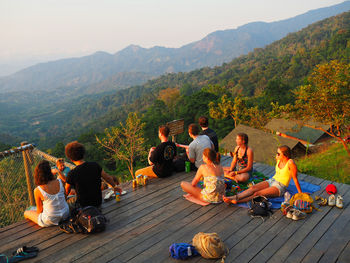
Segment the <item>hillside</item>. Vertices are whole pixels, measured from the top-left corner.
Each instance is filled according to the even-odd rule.
[[[147,49],[138,46],[132,45],[114,54],[103,52],[97,52],[89,56],[78,58],[72,58],[43,63],[27,68],[7,77],[0,78],[0,93],[22,91],[49,91],[61,89],[63,94],[68,86],[71,94],[78,96],[90,93],[98,93],[102,91],[115,90],[144,83],[147,79],[167,73],[187,72],[199,68],[209,66],[217,66],[241,55],[246,54],[255,48],[262,47],[284,37],[291,32],[295,32],[315,22],[340,13],[350,9],[350,0],[333,6],[310,11],[304,14],[288,19],[271,23],[257,22],[247,24],[235,29],[223,30],[214,32],[202,39],[179,48],[154,47]]]
[[[115,125],[125,118],[127,112],[136,110],[143,112],[152,119],[151,114],[146,114],[153,109],[161,110],[154,113],[165,120],[177,118],[185,118],[187,122],[195,119],[198,114],[207,114],[209,102],[218,99],[219,95],[215,90],[222,90],[233,96],[240,94],[256,99],[255,104],[260,99],[270,101],[272,97],[263,97],[268,90],[273,88],[279,90],[284,94],[304,82],[305,78],[313,68],[317,64],[334,59],[338,59],[344,62],[349,62],[350,54],[349,46],[350,36],[350,11],[339,15],[313,24],[299,32],[290,34],[286,37],[262,49],[256,49],[247,55],[239,57],[231,62],[219,67],[210,68],[208,67],[186,73],[173,73],[164,75],[143,85],[137,86],[104,96],[95,97],[83,96],[78,99],[74,98],[70,101],[61,103],[53,101],[45,113],[33,111],[26,112],[26,118],[20,130],[14,124],[10,132],[49,145],[58,140],[66,141],[92,128],[99,131],[108,126]],[[161,105],[155,100],[158,96],[159,91],[166,88],[178,88],[180,93],[174,110],[171,114],[165,104]],[[3,130],[8,131],[8,124],[0,122],[0,126]],[[271,81],[275,81],[275,87],[271,86]],[[0,98],[0,110],[3,105]],[[211,89],[215,92],[205,91]],[[226,127],[222,132],[230,128]],[[10,115],[5,117],[11,119]],[[151,123],[156,126],[156,122]]]

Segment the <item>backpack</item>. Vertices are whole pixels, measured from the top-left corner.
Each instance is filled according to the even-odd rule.
[[[253,217],[261,217],[268,216],[273,213],[272,212],[271,208],[271,204],[266,197],[262,196],[256,196],[258,197],[254,197],[250,202],[250,209],[248,210],[249,214]]]
[[[290,200],[290,205],[299,210],[306,213],[311,213],[314,207],[316,209],[313,204],[313,199],[309,194],[305,193],[296,193]]]
[[[103,214],[101,213],[99,209],[93,206],[86,206],[88,207],[80,208],[76,216],[75,223],[81,227],[83,233],[95,233],[104,231],[106,226],[107,220]]]
[[[225,245],[218,235],[217,233],[208,233],[198,232],[194,237],[192,241],[193,245],[200,254],[202,257],[210,259],[222,258],[222,263],[228,252],[228,251],[225,246]]]
[[[170,253],[172,258],[176,259],[180,259],[182,260],[186,259],[199,255],[199,254],[195,248],[195,247],[187,243],[174,243],[169,247],[169,251]]]

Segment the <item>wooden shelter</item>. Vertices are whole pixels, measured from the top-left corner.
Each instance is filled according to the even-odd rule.
[[[301,153],[305,153],[306,148],[303,144],[298,141],[283,137],[257,129],[247,126],[239,124],[236,128],[229,133],[220,143],[220,148],[224,149],[227,152],[233,152],[236,146],[236,137],[238,133],[244,133],[248,135],[249,141],[249,146],[253,149],[254,153],[254,161],[258,162],[269,163],[274,163],[274,159],[278,146],[285,145],[289,146],[291,148],[293,155],[300,155]]]
[[[273,119],[264,127],[274,133],[278,134],[280,136],[291,139],[297,140],[304,144],[314,144],[318,142],[321,138],[328,137],[326,133],[320,130],[313,129],[302,125],[295,121],[283,119]],[[324,129],[324,130],[328,130],[329,126],[318,123],[312,122],[308,122],[308,124],[320,127]]]

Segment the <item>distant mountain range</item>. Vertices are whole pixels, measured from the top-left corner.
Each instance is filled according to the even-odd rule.
[[[138,46],[132,45],[114,54],[103,52],[97,52],[89,56],[65,59],[39,64],[29,67],[7,77],[0,78],[0,93],[11,93],[21,91],[42,91],[49,92],[61,88],[64,92],[68,87],[70,97],[116,90],[143,83],[147,80],[171,72],[185,72],[207,66],[216,66],[254,50],[254,48],[262,47],[284,37],[289,33],[297,31],[312,23],[340,13],[350,10],[350,0],[330,7],[313,10],[289,19],[270,23],[260,22],[253,22],[234,29],[215,31],[199,41],[188,44],[179,48],[154,47],[147,49]]]

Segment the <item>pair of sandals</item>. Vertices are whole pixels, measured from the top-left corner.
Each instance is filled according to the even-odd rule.
[[[40,250],[36,247],[30,247],[24,246],[19,248],[11,254],[13,255],[13,256],[9,258],[6,255],[2,254],[0,256],[0,263],[13,263],[21,261],[27,259],[31,258],[36,257],[39,251]]]

